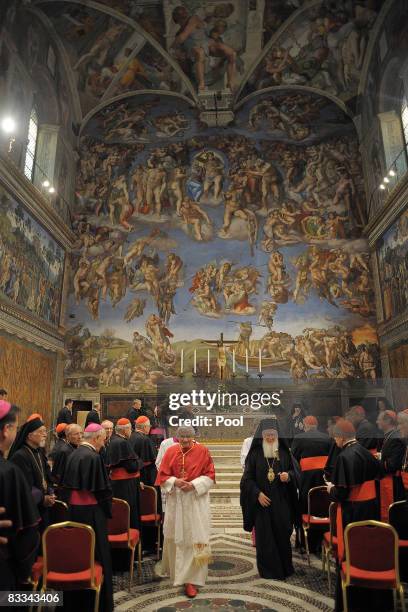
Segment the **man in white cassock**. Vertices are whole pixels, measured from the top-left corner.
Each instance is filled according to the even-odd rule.
[[[162,577],[169,576],[174,586],[184,585],[186,595],[193,598],[198,594],[197,586],[204,586],[208,573],[208,565],[211,559],[210,538],[210,506],[209,491],[215,481],[215,469],[209,450],[202,444],[196,443],[194,439],[194,429],[190,427],[179,427],[176,434],[178,441],[167,449],[162,460],[155,484],[160,486],[166,494],[166,508],[163,531],[164,535],[164,542],[161,566],[157,571]]]

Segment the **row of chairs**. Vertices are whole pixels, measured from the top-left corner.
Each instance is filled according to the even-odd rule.
[[[401,501],[390,504],[388,524],[377,521],[361,521],[349,524],[344,531],[345,560],[341,563],[340,571],[343,595],[343,605],[345,612],[347,612],[347,587],[352,586],[375,588],[392,589],[396,608],[396,595],[399,594],[402,610],[405,611],[404,593],[400,578],[399,565],[400,551],[408,551],[408,540],[401,536],[401,527],[406,521],[408,506],[408,501]],[[322,548],[322,568],[327,574],[329,593],[331,592],[331,562],[337,563],[337,538],[336,533],[337,503],[330,501],[326,487],[313,487],[309,492],[308,499],[308,513],[302,516],[302,520],[309,565],[310,559],[308,544],[308,534],[310,529],[321,529],[328,525],[329,530],[323,533]]]
[[[103,582],[102,566],[95,559],[95,533],[91,526],[68,520],[68,505],[57,499],[52,509],[52,523],[45,531],[42,537],[43,556],[36,560],[31,573],[31,584],[35,592],[42,580],[42,592],[52,589],[61,591],[86,589],[95,591],[95,612],[98,610],[100,592]],[[112,498],[112,518],[108,520],[108,540],[112,549],[126,549],[130,552],[129,579],[129,590],[133,581],[135,555],[137,551],[138,576],[141,576],[142,544],[139,530],[130,527],[130,508],[128,503],[122,499]],[[157,529],[157,557],[160,553],[161,516],[157,511],[157,492],[155,488],[145,486],[141,498],[141,522],[143,526],[151,526]]]

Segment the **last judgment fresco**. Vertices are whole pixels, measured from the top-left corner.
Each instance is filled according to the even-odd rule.
[[[335,103],[315,94],[283,89],[255,97],[236,111],[235,122],[227,128],[206,128],[188,102],[169,94],[141,94],[117,100],[92,116],[82,131],[74,227],[77,237],[71,261],[72,273],[68,312],[72,324],[67,336],[66,388],[90,388],[108,392],[152,390],[158,382],[176,380],[179,374],[220,376],[257,374],[261,363],[263,375],[297,381],[308,379],[364,378],[374,380],[379,375],[373,292],[367,243],[361,236],[364,218],[364,198],[358,143],[352,122]]]

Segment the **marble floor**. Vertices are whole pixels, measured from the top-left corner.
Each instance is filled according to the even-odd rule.
[[[182,588],[172,586],[168,579],[158,579],[154,574],[155,558],[146,558],[143,562],[143,570],[141,580],[135,575],[132,589],[128,591],[128,574],[117,574],[114,579],[115,595],[115,610],[120,611],[143,610],[147,612],[168,612],[191,609],[197,612],[201,610],[235,610],[282,611],[305,612],[318,610],[328,612],[333,610],[333,599],[328,595],[327,581],[321,570],[321,562],[315,557],[311,556],[311,567],[308,566],[306,557],[294,551],[295,574],[285,581],[266,580],[259,578],[256,567],[255,550],[251,544],[250,536],[238,528],[216,529],[210,538],[213,554],[213,562],[209,569],[209,580],[194,600],[186,599]]]

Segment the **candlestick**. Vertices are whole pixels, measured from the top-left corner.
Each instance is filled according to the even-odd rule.
[[[232,365],[233,373],[234,375],[236,371],[235,354],[235,349],[233,349],[232,352]]]
[[[197,372],[197,353],[195,348],[194,350],[194,354],[193,369],[193,373],[196,374]]]
[[[207,371],[209,375],[210,373],[210,349],[208,349],[207,352]]]
[[[184,366],[184,349],[181,349],[180,360],[180,374],[183,374]]]
[[[246,349],[245,352],[246,369],[246,373],[248,373],[249,369],[248,353],[248,349]]]
[[[262,371],[262,352],[260,348],[259,350],[259,373],[263,372]]]

